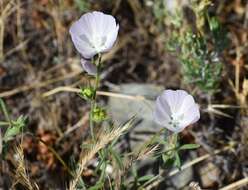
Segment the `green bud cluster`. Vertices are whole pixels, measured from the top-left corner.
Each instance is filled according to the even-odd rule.
[[[96,92],[92,87],[83,87],[85,88],[81,88],[81,92],[79,93],[80,97],[86,100],[93,100],[95,96]]]
[[[107,115],[106,110],[98,106],[96,106],[93,110],[93,118],[92,116],[93,121],[97,122],[101,122],[107,119]]]

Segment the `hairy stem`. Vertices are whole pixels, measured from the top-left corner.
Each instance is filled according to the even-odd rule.
[[[94,64],[95,64],[97,68],[97,72],[95,80],[94,88],[93,89],[95,93],[93,99],[91,101],[90,113],[88,114],[90,114],[89,119],[90,117],[90,130],[91,136],[94,142],[95,139],[93,127],[94,128],[93,114],[96,103],[96,92],[99,86],[100,80],[100,75],[101,59],[101,54],[98,54],[98,58],[96,60]]]

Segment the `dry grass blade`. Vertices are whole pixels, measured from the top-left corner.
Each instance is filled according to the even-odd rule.
[[[144,101],[146,100],[144,96],[132,95],[123,94],[111,92],[99,91],[97,91],[97,95],[103,96],[107,96],[111,97],[127,99],[132,100],[140,101]],[[79,88],[75,88],[68,86],[59,86],[61,87],[54,88],[54,89],[47,92],[42,95],[44,98],[55,94],[61,92],[70,92],[79,93],[81,90]]]
[[[16,171],[15,177],[17,181],[16,181],[14,185],[19,183],[23,185],[26,189],[31,190],[38,190],[39,188],[37,184],[32,182],[31,182],[26,170],[24,161],[24,157],[23,150],[21,146],[20,146],[16,147],[17,162]]]
[[[107,133],[105,132],[100,133],[96,142],[91,148],[91,149],[86,152],[80,159],[79,161],[79,165],[74,178],[70,183],[70,185],[69,190],[75,190],[78,182],[84,169],[86,165],[95,155],[98,152],[108,144],[115,139],[116,139],[122,135],[131,127],[134,120],[134,117],[130,119],[124,126],[113,128],[112,131]]]
[[[0,60],[1,62],[4,58],[4,48],[3,50],[4,39],[5,23],[8,16],[9,16],[15,11],[16,7],[13,0],[9,1],[5,6],[4,2],[0,2],[0,13],[1,11],[0,16]]]
[[[231,184],[226,186],[226,187],[221,188],[220,190],[233,190],[240,189],[242,187],[246,186],[248,183],[248,177],[247,177],[245,178],[244,178]]]
[[[73,72],[66,74],[66,75],[51,79],[43,82],[33,83],[29,85],[27,85],[21,86],[11,90],[3,92],[0,93],[0,98],[7,97],[23,92],[38,88],[41,88],[51,84],[75,77],[76,76],[80,73],[82,72],[80,71],[73,71]]]

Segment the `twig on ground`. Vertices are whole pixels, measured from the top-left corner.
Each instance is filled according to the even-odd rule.
[[[247,177],[245,178],[244,178],[240,180],[228,185],[224,187],[219,189],[220,190],[235,190],[240,188],[248,184],[248,177]]]

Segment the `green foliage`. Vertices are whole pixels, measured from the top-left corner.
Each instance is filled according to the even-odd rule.
[[[179,146],[179,150],[185,150],[196,149],[200,147],[200,145],[198,144],[186,144],[182,145],[180,148]]]
[[[4,115],[5,121],[0,121],[0,130],[2,130],[2,128],[5,132],[3,134],[3,138],[0,136],[0,144],[2,144],[2,147],[0,147],[0,156],[2,151],[5,153],[9,141],[13,139],[14,139],[15,136],[21,134],[23,131],[26,124],[26,117],[22,116],[18,117],[17,120],[12,120],[9,115],[7,108],[3,100],[1,98],[0,101],[0,109]],[[1,136],[1,132],[0,134]],[[3,147],[3,151],[2,149]]]
[[[22,116],[21,116],[15,121],[11,121],[11,127],[8,127],[4,135],[3,139],[6,143],[7,142],[13,139],[14,137],[22,132],[25,126],[26,118]]]
[[[102,182],[100,182],[98,183],[93,186],[88,189],[90,190],[98,190],[103,188],[104,187],[104,183]]]
[[[26,118],[27,117],[21,116],[17,118],[19,119],[15,120],[11,120],[11,119],[7,110],[7,108],[3,100],[1,98],[0,101],[0,107],[4,115],[6,121],[1,121],[0,124],[3,126],[7,126],[7,128],[3,136],[3,141],[6,142],[7,142],[13,139],[14,137],[22,132],[25,126]]]
[[[166,15],[166,10],[164,9],[166,9],[164,1],[159,1],[161,0],[154,2],[153,7],[152,5],[154,15],[155,17],[158,21],[162,21],[163,19]]]
[[[10,125],[10,123],[11,122],[8,111],[4,102],[0,97],[0,107],[3,113],[5,118]]]
[[[181,46],[181,51],[179,57],[180,61],[181,60],[183,72],[185,80],[189,83],[193,83],[203,90],[207,92],[217,89],[219,81],[221,76],[222,64],[219,59],[217,52],[208,50],[208,46],[206,40],[202,35],[198,34],[196,35],[189,31],[183,36],[182,36],[179,42]]]
[[[82,12],[87,12],[85,11],[89,10],[90,6],[90,4],[88,0],[74,0],[74,2],[77,8]]]
[[[178,145],[175,146],[175,147],[168,151],[166,151],[163,153],[162,154],[162,159],[164,163],[164,164],[169,165],[173,165],[180,169],[181,167],[180,151],[185,150],[189,150],[196,149],[200,147],[200,145],[196,144],[185,144],[180,146]]]
[[[164,140],[163,144],[165,145],[164,149],[156,154],[156,157],[160,157],[160,155],[165,166],[171,166],[173,165],[180,169],[181,167],[181,165],[180,152],[184,150],[191,150],[196,149],[200,147],[200,145],[196,144],[186,144],[180,145],[178,141],[177,136],[176,134],[173,135],[167,139]]]
[[[228,43],[225,31],[222,28],[220,23],[216,17],[209,17],[207,9],[211,2],[207,0],[201,1],[194,0],[188,8],[190,8],[195,16],[196,19],[194,23],[185,22],[184,20],[186,16],[177,12],[173,14],[167,14],[166,17],[169,21],[167,25],[171,30],[170,34],[169,39],[166,44],[167,50],[172,51],[177,56],[181,63],[183,76],[186,82],[195,85],[205,92],[212,93],[217,90],[220,81],[223,64],[220,59],[220,55]]]
[[[128,185],[127,183],[125,188],[122,189],[136,189],[140,190],[144,189],[144,185],[149,183],[154,179],[154,175],[149,175],[139,176],[138,173],[137,169],[135,165],[133,165],[131,169],[131,173],[133,177],[133,180],[130,181]],[[123,184],[124,186],[124,183]]]
[[[229,41],[226,34],[227,32],[222,28],[221,24],[217,18],[215,17],[209,17],[209,15],[207,15],[208,22],[210,31],[211,31],[211,37],[215,46],[216,51],[219,53],[220,53],[228,46],[229,42]]]

